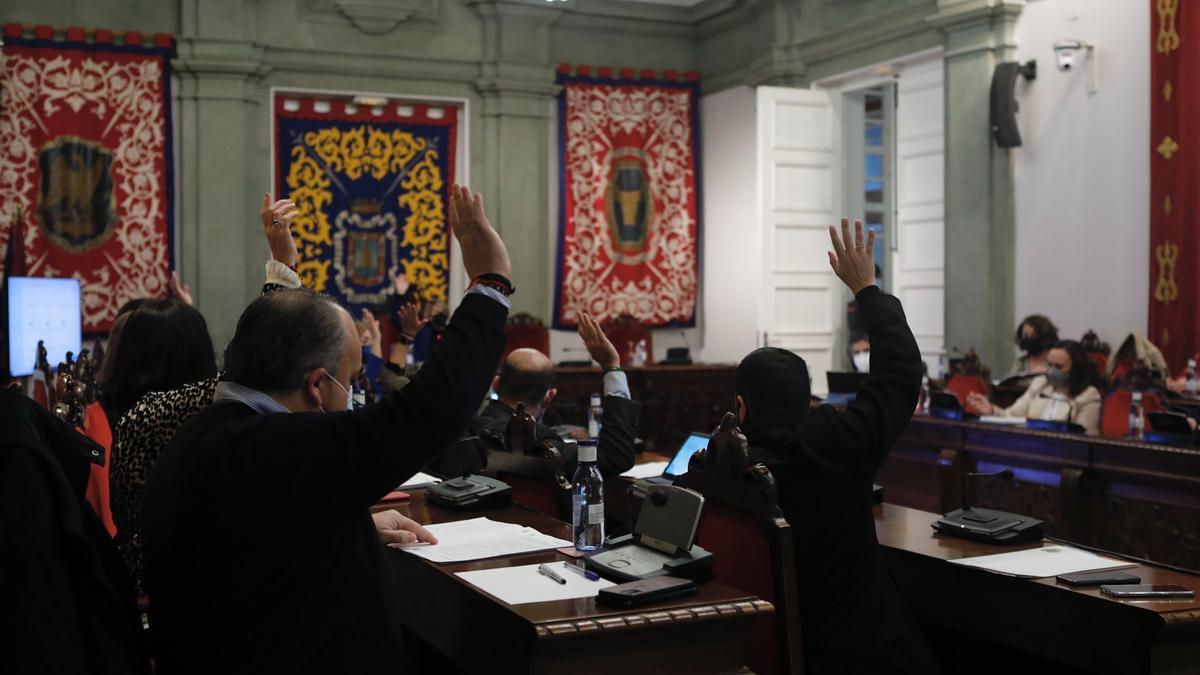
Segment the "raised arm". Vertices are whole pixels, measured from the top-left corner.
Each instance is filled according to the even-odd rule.
[[[829,254],[830,264],[837,275],[855,294],[859,311],[871,342],[871,356],[869,377],[846,412],[838,413],[828,406],[822,407],[802,427],[807,445],[819,453],[838,453],[828,460],[848,466],[856,475],[873,475],[910,419],[918,402],[923,368],[920,352],[898,299],[882,292],[875,284],[873,251],[875,240],[873,231],[865,237],[862,222],[856,220],[852,239],[848,219],[842,219],[840,237],[837,227],[829,227],[833,250]]]
[[[578,331],[590,355],[603,368],[603,406],[600,431],[597,450],[598,458],[597,464],[603,473],[615,475],[624,472],[633,466],[635,459],[635,443],[640,412],[640,404],[632,401],[625,373],[619,370],[620,359],[617,351],[594,318],[584,312],[578,316]]]
[[[268,191],[264,196],[260,211],[260,220],[272,257],[266,264],[266,278],[263,289],[263,294],[284,288],[299,288],[302,284],[296,270],[298,262],[298,251],[290,229],[291,223],[299,213],[298,207],[289,199],[272,200]]]
[[[313,518],[336,517],[368,507],[422,467],[461,433],[485,396],[504,346],[507,299],[495,292],[474,287],[467,293],[432,354],[407,387],[386,395],[379,404],[352,412],[263,415],[256,420],[255,441],[263,448],[252,473],[297,499],[296,508],[311,507],[305,512]],[[472,278],[488,273],[509,277],[511,270],[506,248],[483,213],[482,200],[467,189],[455,186],[451,202],[453,227],[463,253],[464,268]],[[315,449],[303,454],[295,452],[299,447]]]

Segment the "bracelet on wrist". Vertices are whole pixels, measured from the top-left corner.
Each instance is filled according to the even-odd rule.
[[[493,273],[485,273],[477,276],[472,280],[471,286],[480,285],[490,287],[507,296],[515,294],[516,290],[510,280],[502,275]]]
[[[602,369],[605,374],[612,372],[621,372],[622,368],[618,365],[619,366],[606,367]]]

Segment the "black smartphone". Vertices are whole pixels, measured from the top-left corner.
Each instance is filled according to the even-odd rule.
[[[1176,597],[1194,597],[1194,590],[1183,586],[1168,584],[1138,584],[1134,585],[1118,585],[1114,586],[1106,585],[1101,585],[1101,592],[1112,597],[1121,598],[1153,598]]]
[[[600,603],[626,607],[692,594],[696,592],[696,586],[691,580],[667,576],[659,576],[600,589],[597,599]]]
[[[1106,585],[1116,585],[1137,584],[1141,583],[1141,578],[1130,573],[1117,571],[1103,571],[1099,572],[1085,572],[1060,575],[1056,577],[1060,583],[1074,587],[1081,587]]]

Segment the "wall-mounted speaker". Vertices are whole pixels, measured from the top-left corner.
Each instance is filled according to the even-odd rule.
[[[1009,62],[998,64],[995,69],[990,89],[990,113],[992,134],[998,146],[1004,148],[1020,147],[1022,143],[1016,117],[1019,107],[1015,95],[1015,85],[1017,77],[1024,77],[1027,81],[1036,79],[1036,61],[1030,60],[1024,64]]]

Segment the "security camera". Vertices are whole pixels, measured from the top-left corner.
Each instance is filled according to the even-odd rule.
[[[1078,40],[1066,40],[1055,43],[1053,47],[1056,57],[1057,69],[1063,72],[1069,72],[1074,70],[1077,53],[1088,46]]]

